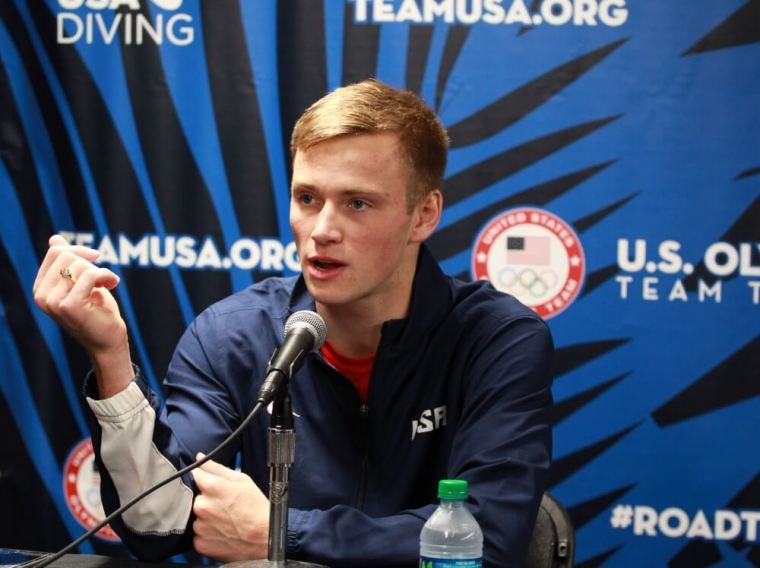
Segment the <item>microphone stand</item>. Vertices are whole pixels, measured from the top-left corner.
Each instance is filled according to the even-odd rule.
[[[323,565],[286,559],[288,515],[289,471],[294,462],[295,454],[295,436],[294,421],[291,402],[287,389],[288,382],[286,380],[279,389],[273,403],[270,425],[267,436],[267,459],[270,470],[270,484],[269,497],[270,505],[268,551],[268,559],[264,560],[240,561],[224,564],[222,568],[253,568],[264,567],[289,568],[293,567],[306,568],[327,568]]]

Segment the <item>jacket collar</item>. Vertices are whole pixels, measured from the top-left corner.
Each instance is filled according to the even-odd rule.
[[[409,314],[404,318],[385,322],[382,329],[382,346],[395,350],[402,350],[404,345],[417,345],[420,337],[436,327],[450,311],[453,300],[452,290],[447,278],[425,244],[420,247],[416,271],[413,283]],[[295,283],[290,303],[290,313],[301,310],[315,310],[315,301],[307,289],[302,275]]]
[[[389,321],[384,324],[382,330],[382,344],[390,349],[401,351],[405,346],[410,347],[418,346],[421,338],[437,327],[449,312],[453,303],[453,296],[451,286],[427,246],[423,244],[420,249],[416,273],[413,283],[409,313],[405,318]]]

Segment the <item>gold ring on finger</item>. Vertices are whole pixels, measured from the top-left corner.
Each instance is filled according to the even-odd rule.
[[[60,269],[59,273],[61,277],[70,279],[73,284],[75,284],[77,280],[77,277],[73,274],[69,268],[70,267],[64,267]]]

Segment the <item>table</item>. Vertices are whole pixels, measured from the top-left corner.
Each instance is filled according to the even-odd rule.
[[[67,554],[50,565],[50,568],[161,568],[203,568],[198,565],[167,563],[146,563],[130,559],[95,555]],[[13,560],[12,552],[26,552],[33,555],[38,555],[43,553],[27,551],[15,551],[7,549],[0,549],[0,567],[7,566],[13,566],[18,560]],[[12,562],[6,565],[7,560]],[[4,554],[8,555],[4,558]]]

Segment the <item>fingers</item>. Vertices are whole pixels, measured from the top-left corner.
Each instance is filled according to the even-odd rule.
[[[34,293],[35,301],[39,307],[52,315],[60,304],[65,299],[75,290],[79,291],[79,300],[87,298],[98,281],[106,282],[111,288],[118,283],[118,276],[105,269],[97,267],[87,260],[68,251],[64,251],[50,264],[45,275],[41,277],[38,276],[39,283]],[[65,267],[74,278],[68,278],[60,273]],[[94,274],[86,274],[90,271]],[[69,302],[73,301],[73,296]]]
[[[61,277],[66,286],[70,287],[66,295],[65,301],[73,307],[82,305],[90,300],[92,293],[95,288],[102,287],[109,289],[113,289],[119,282],[119,277],[111,271],[105,268],[97,267],[81,259],[72,264],[69,269],[75,277],[75,281],[72,287],[70,282],[65,282],[69,278]]]
[[[214,551],[213,547],[213,543],[218,535],[218,522],[214,522],[210,499],[202,495],[198,495],[195,499],[193,505],[193,512],[196,518],[193,522],[192,526],[194,534],[193,545],[196,550],[201,554],[212,555]]]
[[[41,287],[46,288],[45,284],[49,282],[60,270],[60,268],[70,265],[77,258],[82,258],[90,262],[92,262],[98,258],[99,254],[97,250],[86,247],[70,245],[59,235],[53,235],[49,240],[50,247],[47,252],[40,266],[33,288],[35,295]],[[58,270],[54,270],[57,265]]]
[[[45,255],[38,271],[37,277],[33,288],[36,293],[36,291],[42,278],[47,274],[51,264],[55,261],[63,248],[69,244],[59,235],[54,235],[48,240],[49,248]]]
[[[54,247],[49,250],[38,273],[33,290],[35,301],[38,306],[49,313],[50,306],[54,306],[67,293],[71,286],[71,282],[61,276],[60,272],[61,268],[69,266],[73,264],[77,257],[69,253],[64,253],[63,247]]]
[[[197,468],[192,471],[192,475],[195,482],[199,490],[203,493],[205,493],[212,489],[215,476],[206,472],[202,468]],[[196,501],[199,499],[196,497]]]
[[[218,500],[225,500],[228,495],[233,489],[230,481],[212,473],[207,472],[200,468],[196,468],[192,473],[196,486],[200,490],[200,494],[196,496],[193,507],[194,512],[199,516],[205,516],[212,508],[214,503]]]
[[[244,487],[248,488],[248,486],[256,487],[250,477],[235,470],[229,468],[212,460],[211,459],[197,468],[192,472],[196,485],[201,493],[214,497],[223,496],[230,491],[239,490]],[[196,460],[203,458],[203,453],[197,453]],[[259,491],[257,487],[255,491]]]
[[[69,294],[75,300],[83,300],[87,299],[94,288],[98,287],[102,287],[110,290],[115,288],[120,282],[120,277],[108,269],[102,267],[98,267],[84,260],[77,260],[69,268],[75,278]]]
[[[210,474],[234,481],[239,479],[242,474],[221,464],[212,460],[210,460],[201,465],[199,469]],[[205,455],[199,452],[196,456],[196,460],[202,459]]]
[[[196,518],[192,526],[194,535],[193,542],[194,549],[200,554],[219,560],[227,560],[224,557],[224,551],[229,548],[229,542],[220,531],[217,523],[210,519],[206,520],[198,517],[196,512]]]

